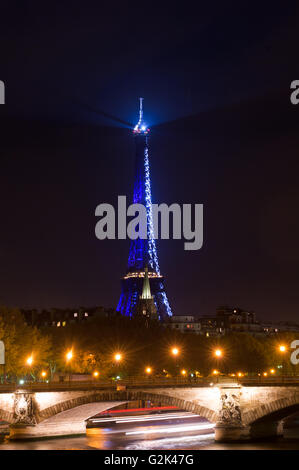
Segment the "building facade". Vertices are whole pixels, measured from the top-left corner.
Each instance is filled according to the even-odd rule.
[[[245,310],[239,307],[221,306],[216,309],[216,315],[205,315],[197,317],[193,315],[177,315],[172,317],[168,323],[171,328],[184,332],[200,334],[209,337],[219,337],[231,333],[247,333],[256,336],[264,336],[270,334],[274,334],[280,331],[286,331],[281,324],[280,328],[276,325],[265,325],[256,319],[256,315],[255,312]]]
[[[27,324],[31,326],[35,326],[39,328],[46,327],[64,327],[71,324],[86,322],[91,322],[96,319],[103,318],[108,318],[116,315],[116,310],[112,308],[107,308],[100,306],[90,307],[69,308],[65,309],[61,308],[53,308],[48,310],[44,309],[40,310],[34,309],[22,309],[21,312],[23,315]]]
[[[201,334],[201,323],[195,319],[196,318],[192,315],[186,315],[178,316],[174,315],[176,316],[172,316],[168,324],[171,328],[181,332],[184,333],[188,333]]]

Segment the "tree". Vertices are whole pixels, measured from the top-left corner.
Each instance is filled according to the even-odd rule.
[[[37,375],[43,367],[47,367],[47,360],[51,350],[51,342],[49,337],[44,335],[36,328],[26,325],[24,318],[19,310],[2,306],[0,309],[0,339],[5,343],[6,359],[5,371],[7,375],[16,377],[20,375],[25,375],[29,373],[36,380]],[[29,356],[33,356],[33,362],[30,368],[26,364],[26,360]]]

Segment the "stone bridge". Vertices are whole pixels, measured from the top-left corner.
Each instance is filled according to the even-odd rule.
[[[86,434],[86,420],[101,411],[110,409],[118,405],[137,400],[149,400],[156,405],[171,405],[197,414],[215,424],[215,441],[227,441],[270,437],[283,434],[283,419],[299,410],[299,385],[294,384],[288,385],[243,386],[237,383],[224,383],[211,386],[149,387],[125,387],[121,390],[112,389],[108,390],[92,389],[53,391],[36,391],[20,389],[10,393],[0,393],[0,419],[10,423],[10,439],[37,438],[55,436]]]

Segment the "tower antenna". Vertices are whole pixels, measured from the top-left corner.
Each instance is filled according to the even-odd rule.
[[[139,99],[140,103],[139,116],[139,124],[141,124],[143,119],[143,99],[145,98],[140,97]]]

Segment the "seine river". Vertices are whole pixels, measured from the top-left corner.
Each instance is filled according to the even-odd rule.
[[[225,444],[215,443],[212,434],[208,435],[204,438],[196,436],[182,436],[160,439],[150,439],[135,441],[132,440],[128,441],[124,439],[109,439],[99,435],[65,438],[20,442],[10,442],[4,439],[0,444],[0,450],[117,450],[167,450],[171,449],[198,450],[299,450],[299,429],[290,434],[291,439],[285,438],[265,442],[245,443]]]
[[[283,438],[266,441],[236,443],[226,444],[214,442],[214,430],[209,426],[202,431],[186,431],[187,427],[190,423],[190,416],[180,420],[180,423],[173,427],[173,421],[165,421],[160,426],[154,428],[152,423],[146,423],[148,427],[142,427],[142,433],[139,427],[132,423],[122,432],[114,432],[112,427],[103,429],[99,428],[88,429],[86,436],[24,441],[9,441],[4,435],[0,441],[0,450],[170,450],[274,450],[299,450],[299,414],[287,421]],[[202,418],[198,417],[198,425],[207,424],[207,421],[203,422]],[[191,421],[194,421],[193,416]]]

